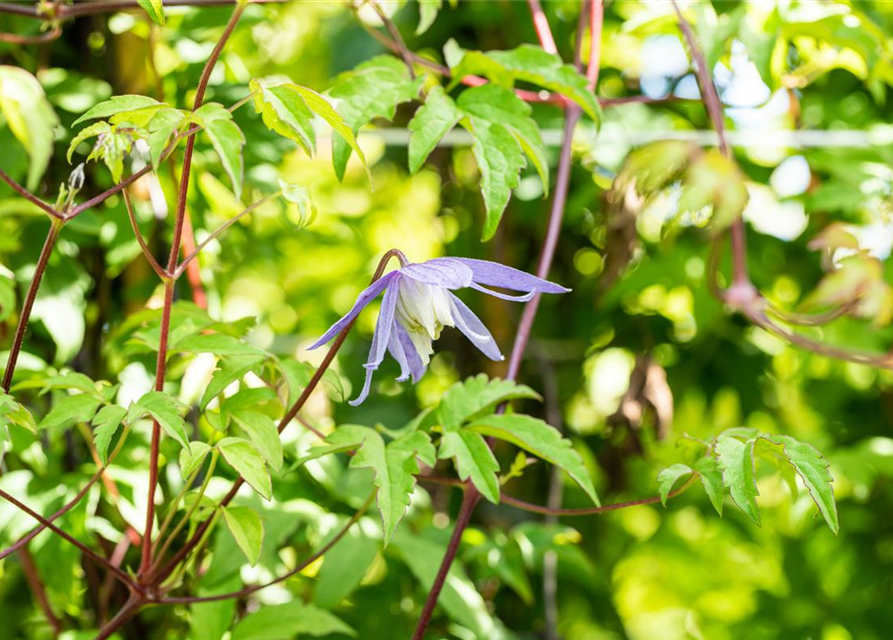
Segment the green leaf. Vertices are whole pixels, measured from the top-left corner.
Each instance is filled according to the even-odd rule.
[[[579,453],[573,449],[571,441],[562,437],[559,431],[542,420],[520,414],[512,415],[494,415],[483,417],[465,427],[485,436],[491,436],[512,443],[562,469],[587,493],[596,505],[600,504],[589,473]]]
[[[675,464],[663,470],[658,474],[659,492],[662,504],[665,508],[669,494],[679,479],[692,473],[692,469],[686,465],[682,464]]]
[[[37,434],[37,424],[32,414],[22,405],[14,400],[14,398],[0,389],[0,426],[16,425],[29,431],[33,434]]]
[[[806,443],[801,443],[789,436],[781,435],[763,436],[770,441],[783,446],[785,455],[805,485],[828,525],[836,535],[839,530],[839,522],[832,484],[833,479],[828,470],[829,464],[815,448]]]
[[[508,129],[501,125],[478,119],[462,122],[474,135],[472,150],[481,174],[481,190],[486,210],[486,216],[482,234],[482,241],[490,240],[494,236],[504,211],[508,204],[512,190],[518,186],[520,173],[526,163],[521,145]]]
[[[464,429],[444,432],[438,451],[439,459],[447,459],[452,458],[460,479],[465,480],[470,479],[480,493],[493,503],[498,503],[500,494],[498,475],[500,468],[496,459],[483,437],[479,434],[469,430]]]
[[[73,154],[79,144],[88,139],[112,132],[112,126],[105,122],[97,122],[81,130],[73,139],[68,148],[66,156],[69,163],[71,163]]]
[[[468,420],[490,411],[503,402],[515,399],[532,399],[541,400],[540,396],[532,389],[509,380],[490,379],[483,373],[451,386],[444,394],[439,407],[439,418],[445,430],[455,429]]]
[[[181,449],[179,456],[179,463],[182,479],[187,479],[200,467],[211,450],[210,444],[200,441],[189,442],[189,446]]]
[[[121,95],[113,97],[94,106],[76,120],[71,126],[75,126],[87,120],[96,119],[103,119],[123,113],[162,108],[167,105],[147,96],[137,95]]]
[[[722,471],[724,484],[730,488],[730,492],[734,501],[758,527],[761,523],[759,509],[756,500],[758,493],[755,478],[755,472],[753,455],[754,443],[753,438],[744,443],[736,438],[722,435],[717,439],[715,447],[719,469]]]
[[[415,34],[420,35],[424,33],[428,30],[435,20],[439,11],[442,7],[442,0],[418,0],[419,8],[419,22]]]
[[[616,180],[614,190],[623,194],[630,185],[640,194],[649,195],[663,188],[680,176],[690,161],[695,149],[690,143],[676,140],[662,140],[644,146],[631,152],[624,161],[624,165]]]
[[[240,199],[244,180],[244,169],[243,148],[246,141],[244,135],[237,125],[232,120],[232,114],[221,105],[216,103],[207,103],[193,113],[193,120],[201,125],[218,155],[225,170],[231,181],[236,199]]]
[[[87,394],[79,394],[64,397],[56,402],[50,411],[40,422],[37,428],[41,429],[66,428],[78,423],[91,421],[99,406],[101,401],[94,396]]]
[[[262,114],[262,119],[267,128],[295,142],[311,157],[315,152],[316,132],[313,123],[313,113],[297,91],[293,90],[294,85],[286,84],[270,85],[261,80],[253,79],[249,84],[249,88],[254,95],[253,100],[256,112]]]
[[[233,413],[232,417],[241,428],[248,434],[250,439],[269,465],[275,470],[281,469],[283,462],[283,449],[279,433],[275,422],[271,417],[258,411],[242,410]]]
[[[352,425],[346,425],[340,427],[327,438],[327,442],[337,446],[354,445],[358,448],[350,463],[350,468],[371,469],[375,474],[373,485],[378,488],[377,505],[381,516],[385,547],[386,547],[410,503],[410,499],[416,483],[415,474],[419,473],[417,457],[432,466],[435,461],[434,449],[426,433],[414,432],[385,445],[384,440],[378,432],[367,427]]]
[[[162,0],[137,0],[137,4],[144,9],[152,21],[159,25],[164,26],[165,22],[165,18]]]
[[[358,443],[348,443],[339,445],[319,446],[311,448],[306,455],[299,458],[287,469],[285,473],[289,473],[299,468],[308,462],[331,454],[352,451],[358,446]]]
[[[390,56],[380,55],[359,65],[354,69],[339,76],[331,93],[332,97],[339,99],[338,111],[355,135],[363,125],[370,122],[373,118],[380,117],[390,120],[395,116],[397,105],[416,98],[424,81],[423,76],[413,80],[402,62]],[[343,137],[333,137],[333,161],[336,174],[339,179],[343,179],[345,169],[351,153],[351,147]]]
[[[293,90],[297,92],[312,111],[326,121],[336,134],[357,154],[363,165],[370,183],[372,183],[372,175],[366,159],[356,139],[354,132],[338,112],[324,97],[312,90],[298,85],[292,85]]]
[[[408,148],[408,162],[410,173],[415,174],[439,142],[455,125],[461,117],[461,113],[452,99],[446,93],[442,87],[439,85],[432,88],[428,93],[424,104],[417,111],[407,127],[411,132]],[[419,6],[425,6],[429,4],[424,2]]]
[[[355,631],[341,620],[325,610],[293,600],[289,603],[262,607],[257,611],[244,617],[235,627],[232,632],[232,640],[293,640],[305,634],[317,637],[332,634],[340,634],[356,637]]]
[[[281,190],[283,199],[289,204],[294,206],[288,208],[288,213],[289,219],[293,221],[298,229],[308,226],[316,219],[317,214],[317,210],[312,200],[309,189],[302,185],[295,183],[289,183],[280,179],[278,182]]]
[[[364,534],[362,526],[353,526],[339,542],[325,554],[323,564],[318,574],[313,599],[316,604],[327,609],[333,608],[352,593],[360,584],[368,568],[372,565],[380,546],[378,541]]]
[[[251,566],[256,566],[261,552],[264,534],[264,528],[260,517],[255,511],[247,507],[235,506],[230,506],[223,509],[224,518],[227,526],[239,547],[243,552]]]
[[[127,414],[127,410],[123,407],[115,405],[108,405],[99,410],[93,418],[94,430],[93,436],[95,449],[103,465],[108,464],[108,451],[111,441],[121,424]]]
[[[532,108],[511,91],[493,83],[465,90],[458,98],[457,103],[460,109],[474,120],[483,120],[504,126],[511,132],[536,168],[544,187],[545,195],[549,194],[549,168],[544,145],[538,126],[531,116]]]
[[[717,151],[711,151],[700,157],[690,164],[686,172],[682,190],[678,203],[678,213],[696,213],[705,208],[712,206],[711,226],[718,230],[722,230],[743,213],[749,198],[742,173],[735,163]]]
[[[572,65],[564,64],[559,56],[544,51],[541,47],[528,44],[522,45],[512,50],[483,52],[475,51],[456,52],[454,43],[452,57],[461,57],[458,63],[449,60],[453,79],[451,86],[457,86],[466,75],[481,75],[506,88],[510,88],[518,81],[528,82],[561,94],[577,103],[597,124],[600,120],[601,111],[594,93],[587,86],[587,79],[576,70]]]
[[[147,414],[151,416],[168,435],[173,438],[183,447],[189,447],[189,441],[186,429],[186,424],[181,415],[188,407],[166,392],[152,391],[147,393],[129,407],[127,415],[127,422],[132,423]]]
[[[186,116],[179,109],[163,108],[156,111],[147,125],[149,135],[147,140],[152,165],[157,170],[161,160],[161,156],[168,144],[171,137],[185,120]]]
[[[265,355],[258,354],[256,355],[242,355],[224,358],[220,360],[201,398],[200,406],[203,410],[208,403],[233,382],[241,379],[250,371],[256,370],[259,365],[266,359]]]
[[[251,487],[260,495],[269,501],[272,496],[272,482],[263,457],[253,444],[241,438],[228,437],[223,439],[216,445],[224,458]]]
[[[212,333],[208,334],[195,334],[178,341],[171,345],[171,349],[186,351],[194,353],[210,353],[221,357],[232,356],[256,356],[267,357],[266,352],[248,343],[231,336],[220,333]]]
[[[104,133],[100,133],[97,141],[87,159],[87,161],[101,159],[109,169],[114,181],[119,182],[123,174],[123,161],[125,156],[130,153],[135,137],[142,137],[142,133],[133,130],[125,124],[120,132],[117,125]]]
[[[699,474],[701,482],[708,497],[711,503],[721,517],[722,516],[724,495],[722,471],[718,463],[714,458],[704,457],[697,461],[694,466],[695,471]]]
[[[97,383],[84,374],[78,372],[70,371],[63,374],[50,377],[40,381],[41,389],[42,394],[54,389],[72,389],[93,395],[101,399],[104,398],[100,389],[103,386],[108,387],[108,382]]]
[[[11,132],[24,148],[30,159],[26,183],[29,190],[34,191],[45,171],[53,152],[54,129],[59,125],[59,121],[39,81],[27,71],[18,67],[0,65],[0,109]]]

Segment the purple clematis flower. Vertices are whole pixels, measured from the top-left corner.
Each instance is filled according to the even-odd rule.
[[[504,300],[527,301],[538,293],[567,293],[568,289],[513,268],[489,261],[463,258],[436,258],[423,263],[407,263],[400,253],[401,268],[385,275],[372,284],[359,295],[352,309],[312,345],[310,349],[318,348],[340,333],[381,291],[385,292],[368,359],[364,386],[359,396],[349,404],[356,406],[363,402],[369,394],[372,376],[383,360],[386,350],[399,364],[402,372],[397,381],[404,381],[411,376],[414,383],[422,377],[433,353],[432,342],[440,337],[442,329],[447,326],[459,329],[480,351],[493,360],[504,359],[493,337],[481,321],[451,290],[469,287]],[[524,293],[519,296],[508,295],[486,287],[498,287]]]

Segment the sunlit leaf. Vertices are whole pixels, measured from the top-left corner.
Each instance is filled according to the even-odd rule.
[[[108,405],[99,410],[93,418],[94,430],[93,434],[94,446],[103,465],[108,464],[108,452],[111,441],[121,424],[127,414],[127,409],[117,405]]]
[[[453,459],[459,479],[465,480],[470,479],[478,491],[486,498],[494,503],[499,503],[499,482],[498,475],[500,468],[498,463],[484,438],[479,434],[473,431],[465,429],[444,432],[438,451],[438,458],[443,459]]]
[[[424,104],[416,112],[408,127],[411,132],[408,148],[408,160],[410,173],[416,173],[441,139],[454,127],[461,117],[461,113],[452,99],[446,93],[440,85],[434,87],[428,92]],[[425,6],[430,3],[424,2],[419,6]]]
[[[263,457],[253,444],[241,438],[228,437],[222,439],[217,445],[218,449],[228,463],[236,470],[240,477],[260,495],[269,501],[272,496],[272,484],[269,472],[266,467]]]
[[[212,145],[220,158],[223,167],[231,181],[236,199],[240,199],[244,180],[244,169],[243,148],[246,141],[244,135],[237,125],[233,122],[231,113],[218,103],[207,103],[194,112],[192,117],[194,121],[202,126]]]
[[[189,441],[186,429],[186,424],[182,416],[187,407],[171,395],[161,391],[151,391],[142,396],[139,400],[131,405],[127,414],[127,421],[131,423],[147,414],[157,421],[159,425],[169,436],[173,438],[183,447],[189,447]]]
[[[434,449],[427,434],[417,431],[386,444],[380,433],[367,427],[347,425],[340,427],[326,439],[332,445],[356,445],[357,449],[350,463],[350,468],[365,468],[373,470],[375,474],[373,485],[378,488],[377,502],[381,517],[386,546],[410,503],[410,498],[416,483],[415,475],[419,473],[417,458],[432,466],[435,462]]]
[[[302,635],[323,636],[333,634],[338,634],[357,637],[353,629],[329,612],[310,605],[306,605],[297,600],[288,603],[262,607],[257,611],[246,616],[232,630],[232,640],[291,640]]]
[[[800,477],[823,516],[828,525],[836,535],[839,530],[839,523],[836,504],[832,484],[833,479],[828,470],[829,464],[815,448],[808,444],[799,442],[790,436],[782,435],[765,436],[769,440],[783,446],[785,455]]]
[[[247,410],[233,412],[232,417],[236,422],[248,435],[250,439],[269,465],[275,470],[281,469],[283,462],[283,452],[282,445],[276,424],[271,417],[258,411]]]
[[[228,506],[223,509],[224,520],[229,530],[248,560],[251,566],[255,566],[258,562],[263,542],[264,532],[263,522],[256,512],[248,507],[236,506]]]
[[[450,387],[443,396],[439,409],[439,418],[445,430],[458,428],[463,422],[490,411],[503,402],[515,399],[541,399],[537,393],[528,387],[510,380],[490,379],[484,374],[478,374]]]
[[[362,126],[370,122],[373,118],[380,117],[390,120],[394,117],[397,105],[416,98],[425,78],[411,79],[404,63],[390,56],[378,56],[359,65],[354,69],[339,76],[331,92],[331,96],[340,100],[337,109],[353,133],[357,133]],[[333,137],[333,159],[336,175],[342,180],[351,151],[349,143],[342,137]]]
[[[147,96],[137,95],[122,95],[113,97],[94,106],[76,120],[72,126],[76,126],[82,122],[93,119],[105,119],[118,114],[137,111],[159,109],[167,105]]]
[[[685,464],[675,464],[662,470],[658,475],[659,493],[662,505],[666,506],[668,497],[673,488],[681,478],[689,475],[694,471]]]
[[[583,489],[596,505],[600,504],[588,470],[579,453],[573,449],[571,441],[562,437],[559,431],[544,421],[522,414],[484,416],[469,424],[466,428],[482,435],[497,438],[511,443],[548,462],[561,468]]]
[[[454,60],[449,60],[453,77],[452,86],[458,84],[463,77],[470,75],[481,75],[506,88],[511,88],[518,81],[528,82],[561,94],[574,101],[596,122],[600,122],[601,110],[595,95],[587,86],[587,80],[574,66],[564,63],[559,56],[547,52],[538,46],[525,44],[511,50],[482,52],[478,51],[457,52],[453,54]]]
[[[12,66],[0,65],[0,110],[11,132],[22,145],[30,158],[26,185],[31,191],[35,190],[48,165],[53,152],[54,130],[59,124],[59,120],[47,99],[43,88],[37,79],[26,70]]]
[[[145,10],[152,21],[157,24],[163,26],[165,23],[165,15],[162,0],[137,0],[138,5]]]
[[[720,436],[717,440],[715,447],[719,467],[722,472],[725,486],[729,487],[732,499],[757,526],[761,524],[760,514],[756,499],[758,492],[756,484],[753,454],[754,443],[753,439],[743,442],[734,437],[726,436]]]

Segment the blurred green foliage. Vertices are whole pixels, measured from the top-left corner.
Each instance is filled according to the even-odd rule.
[[[725,311],[707,288],[712,229],[701,211],[683,211],[677,165],[666,179],[642,188],[643,172],[660,164],[647,155],[626,192],[624,162],[641,138],[709,129],[673,12],[661,3],[616,1],[607,5],[598,96],[647,95],[659,102],[605,107],[599,131],[591,120],[578,126],[569,202],[551,279],[573,289],[570,295],[544,299],[520,378],[546,399],[519,403],[532,415],[561,417],[605,504],[656,495],[660,470],[690,461],[691,444],[740,425],[809,442],[828,458],[839,510],[840,534],[831,533],[802,484],[796,493],[770,465],[757,466],[761,528],[728,502],[721,519],[701,489],[655,504],[555,522],[502,505],[482,503],[462,545],[429,638],[538,638],[544,635],[543,565],[557,561],[558,630],[565,640],[758,640],[762,639],[883,640],[893,627],[893,471],[893,376],[890,372],[809,354]],[[533,161],[524,169],[493,240],[480,243],[486,215],[476,154],[466,145],[437,147],[419,173],[409,175],[405,137],[359,135],[375,187],[354,153],[340,182],[333,173],[329,139],[320,139],[316,158],[271,131],[249,105],[232,115],[246,137],[244,187],[239,197],[207,138],[198,138],[188,208],[197,241],[284,182],[303,186],[317,214],[310,224],[298,204],[272,199],[209,244],[198,259],[209,315],[274,356],[319,363],[305,348],[352,305],[384,251],[396,246],[417,262],[443,255],[487,258],[533,272],[549,207]],[[730,131],[746,142],[735,150],[742,175],[722,178],[746,187],[750,270],[753,281],[774,305],[794,309],[837,301],[824,278],[849,247],[812,250],[808,244],[837,221],[871,260],[872,282],[890,282],[891,111],[893,5],[882,1],[742,3],[713,1],[686,5],[726,103]],[[386,548],[377,514],[370,510],[333,550],[290,580],[239,601],[146,609],[122,637],[208,640],[311,635],[369,640],[409,637],[446,546],[459,495],[449,486],[421,485]],[[0,118],[1,168],[52,203],[73,168],[64,160],[77,117],[112,95],[146,94],[177,108],[190,109],[199,74],[232,9],[169,7],[163,29],[137,11],[79,18],[52,44],[24,47],[0,42],[0,63],[34,73],[58,121],[52,155],[20,143],[7,107]],[[39,421],[68,394],[61,388],[40,395],[26,384],[68,368],[121,386],[105,388],[125,407],[151,389],[155,355],[142,346],[126,318],[161,304],[161,288],[139,251],[122,199],[116,196],[67,224],[38,295],[15,382]],[[236,502],[261,513],[263,546],[256,550],[257,524],[242,512],[242,539],[219,526],[206,567],[188,582],[197,596],[228,592],[281,575],[322,545],[366,499],[373,476],[332,454],[294,466],[319,440],[294,426],[283,434],[285,464],[274,475],[272,503],[246,492]],[[324,93],[337,75],[386,51],[363,28],[381,30],[372,12],[333,1],[249,7],[212,75],[208,100],[229,106],[247,96],[251,78],[279,76]],[[313,394],[302,418],[326,433],[342,423],[400,429],[423,409],[435,407],[450,384],[480,372],[504,376],[504,364],[487,361],[453,331],[445,331],[425,378],[416,387],[391,381],[398,367],[385,363],[368,402],[351,409],[336,392]],[[0,485],[41,513],[51,513],[74,495],[95,470],[81,434],[57,427],[34,437],[13,427]],[[537,40],[525,2],[445,4],[428,30],[417,36],[418,4],[389,7],[411,50],[440,61],[450,37],[465,49],[508,50]],[[148,428],[135,428],[109,473],[118,495],[95,491],[64,519],[65,530],[107,552],[121,544],[127,527],[142,531],[147,486]],[[86,638],[124,599],[115,592],[110,613],[94,606],[105,576],[57,537],[42,533],[30,546],[53,608],[71,630],[64,638]],[[42,214],[0,182],[0,335],[8,346],[48,223]],[[157,256],[169,247],[177,174],[164,166],[131,189],[139,226]],[[15,559],[0,560],[0,613],[6,638],[52,638]],[[826,342],[880,353],[891,347],[885,293],[878,306],[805,332]],[[334,363],[345,397],[355,397],[376,317],[374,306],[362,316]],[[212,375],[214,359],[206,354],[172,359],[167,391],[190,406],[196,404]],[[522,307],[473,293],[465,297],[508,352]],[[570,60],[580,2],[546,0],[545,10],[564,58]],[[539,461],[505,485],[511,495],[544,505],[552,473]],[[561,112],[552,105],[535,104],[531,116],[544,134],[543,154],[554,169]],[[773,131],[864,132],[859,143],[797,146]],[[34,526],[29,517],[0,501],[0,541],[5,548]],[[108,169],[90,164],[81,199],[113,186]],[[237,475],[221,463],[207,494],[219,499]],[[3,15],[0,31],[36,34],[37,21]],[[184,482],[172,463],[161,480],[165,501],[177,494]],[[564,506],[591,505],[583,489],[565,477]],[[384,132],[401,134],[414,110],[403,103]],[[494,449],[505,472],[518,451],[503,442]],[[214,426],[187,414],[191,441]],[[176,292],[185,316],[193,291],[184,278]],[[162,458],[176,461],[180,448],[166,438]],[[257,405],[273,415],[275,399]],[[239,548],[259,554],[250,564]],[[47,173],[33,174],[47,155]]]

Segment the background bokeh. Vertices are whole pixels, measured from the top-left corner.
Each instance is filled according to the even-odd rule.
[[[830,460],[841,523],[838,537],[825,527],[803,486],[795,496],[777,473],[758,467],[762,528],[757,528],[728,501],[721,520],[698,487],[669,502],[554,523],[505,506],[482,505],[462,542],[460,572],[451,580],[431,638],[538,638],[544,633],[543,557],[558,554],[558,629],[565,640],[879,640],[890,637],[893,620],[893,377],[887,372],[805,353],[727,313],[706,287],[709,235],[697,225],[674,219],[671,191],[648,202],[625,235],[612,226],[605,194],[631,148],[658,137],[710,130],[674,16],[655,2],[608,1],[598,96],[645,95],[663,102],[607,107],[599,133],[589,121],[578,127],[570,196],[552,278],[574,292],[544,300],[520,379],[543,393],[546,404],[525,403],[528,413],[556,416],[591,466],[604,503],[654,495],[660,469],[682,460],[681,436],[710,439],[725,428],[744,425],[810,442]],[[225,321],[256,317],[249,339],[264,349],[316,363],[304,348],[352,305],[385,250],[398,246],[414,261],[445,255],[487,258],[533,272],[549,209],[540,181],[528,167],[492,242],[479,242],[483,213],[477,168],[468,146],[441,147],[415,177],[408,174],[403,134],[411,110],[400,109],[384,138],[371,129],[360,138],[376,178],[373,192],[356,157],[338,183],[325,141],[314,159],[267,130],[249,105],[235,114],[247,137],[245,194],[237,201],[207,141],[198,143],[189,211],[198,240],[285,179],[308,187],[318,214],[310,226],[278,200],[263,206],[208,246],[199,263],[210,314]],[[795,308],[823,276],[822,254],[806,246],[829,222],[842,221],[885,266],[893,243],[890,100],[893,5],[886,2],[781,2],[774,3],[694,2],[699,37],[718,62],[714,71],[752,199],[746,213],[753,282],[781,306]],[[38,298],[19,374],[65,366],[122,384],[119,397],[136,398],[152,384],[152,359],[130,357],[115,332],[129,313],[160,304],[160,290],[132,235],[122,200],[114,198],[67,226]],[[38,193],[51,202],[72,168],[64,159],[73,121],[90,106],[114,94],[143,93],[185,107],[230,8],[168,9],[168,26],[158,30],[137,12],[78,19],[53,44],[28,48],[0,43],[0,62],[34,71],[61,121],[53,158]],[[293,580],[256,596],[263,603],[283,602],[295,594],[333,611],[367,640],[408,637],[445,546],[460,495],[448,487],[420,487],[393,543],[383,550],[374,512],[337,550]],[[280,75],[323,92],[335,75],[383,51],[366,30],[378,28],[369,16],[332,1],[249,8],[212,78],[208,99],[229,105],[245,96],[250,78]],[[275,502],[266,508],[265,560],[255,570],[244,566],[226,532],[198,593],[225,591],[279,572],[336,527],[368,487],[368,479],[332,456],[277,479]],[[401,427],[454,382],[474,373],[504,374],[504,363],[491,363],[448,329],[425,378],[416,386],[393,382],[397,364],[385,362],[368,401],[357,409],[317,394],[304,416],[324,430],[345,423]],[[470,48],[502,49],[537,40],[524,2],[462,2],[445,6],[429,31],[416,37],[417,7],[391,7],[411,49],[438,60],[449,37]],[[47,220],[0,183],[1,337],[8,346],[22,295],[46,232]],[[70,437],[16,446],[0,485],[48,508],[90,475]],[[65,544],[44,534],[32,545],[54,605],[75,621],[88,609],[90,571]],[[146,637],[221,640],[236,610],[232,602],[144,613]],[[0,637],[49,638],[14,560],[0,564]],[[163,170],[137,183],[133,193],[142,229],[160,256],[170,240],[171,171]],[[137,433],[116,469],[121,517],[138,527],[145,488],[146,436]],[[376,314],[374,304],[361,318],[335,362],[349,397],[358,391]],[[875,351],[890,349],[891,330],[843,317],[811,333],[828,342]],[[509,350],[522,306],[471,293],[464,297],[491,329],[504,352]],[[72,513],[66,527],[114,545],[120,524],[92,501]],[[558,0],[544,2],[561,51],[569,60],[580,3]],[[540,462],[506,488],[515,496],[544,504],[552,473]],[[172,368],[173,389],[186,401],[194,399],[210,364],[198,357]],[[0,125],[0,165],[24,182],[29,158],[6,126]],[[31,523],[7,504],[0,504],[0,541],[13,541]],[[533,114],[553,144],[563,121],[559,109],[537,104]],[[778,131],[858,133],[796,146]],[[84,193],[96,194],[113,183],[105,167],[90,164]],[[0,16],[2,31],[26,32],[37,27],[28,20]],[[311,446],[306,434],[287,431],[290,456]],[[568,481],[564,505],[585,506],[585,494]],[[356,579],[349,590],[332,577],[347,572]],[[507,446],[496,451],[506,468],[515,453]],[[193,297],[185,280],[177,297]]]

